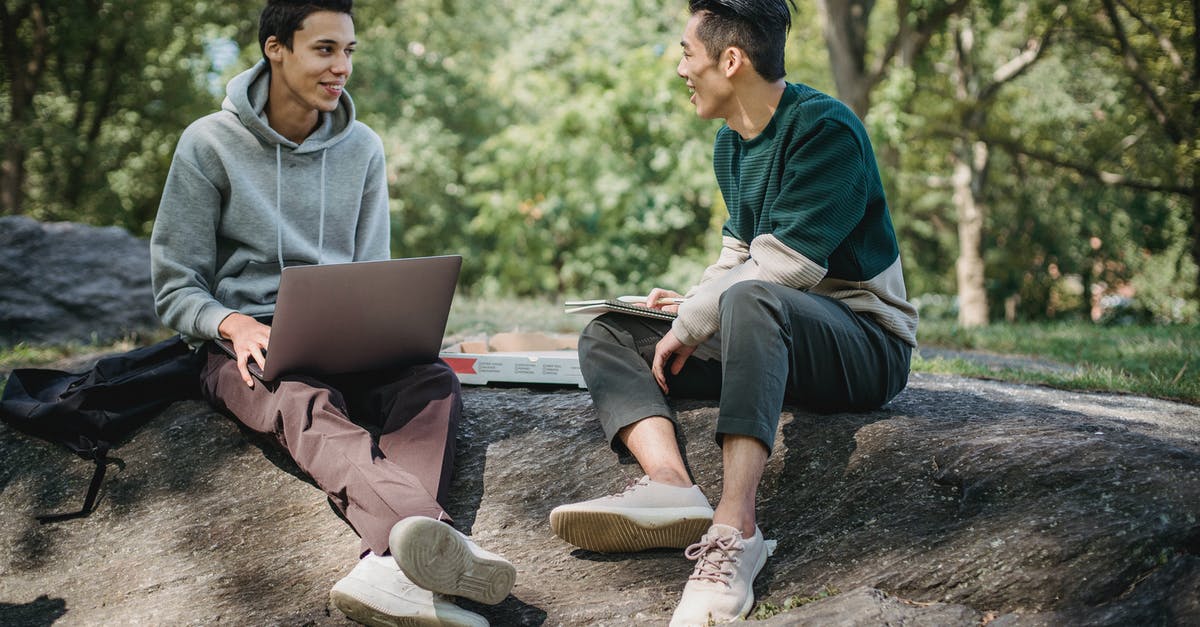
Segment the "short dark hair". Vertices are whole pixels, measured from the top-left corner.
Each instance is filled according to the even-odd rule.
[[[795,10],[794,0],[689,0],[689,8],[692,15],[701,14],[701,20],[697,26],[697,36],[703,44],[709,56],[715,59],[727,48],[736,47],[745,51],[756,71],[767,81],[774,81],[785,77],[784,52],[787,36],[791,26],[791,13],[788,6]]]
[[[260,15],[259,26],[259,35],[260,49],[265,56],[265,44],[272,35],[291,51],[293,43],[295,31],[299,29],[310,14],[321,11],[328,11],[352,15],[353,0],[270,0]]]

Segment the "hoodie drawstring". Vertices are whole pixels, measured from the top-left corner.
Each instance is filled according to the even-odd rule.
[[[318,243],[318,265],[323,264],[323,236],[326,206],[326,162],[327,148],[322,150],[321,175],[321,207],[319,220]]]
[[[281,145],[276,143],[276,163],[277,167],[276,204],[277,255],[281,273],[285,266],[284,261],[282,241],[282,225],[283,221],[282,206],[282,172]],[[318,255],[317,264],[321,265],[323,261],[323,240],[326,209],[326,165],[327,147],[322,150],[321,173],[321,200],[318,233]]]
[[[282,176],[281,153],[281,146],[276,143],[277,179],[276,202],[277,218],[276,222],[277,232],[277,251],[279,264],[281,273],[284,267],[282,240],[282,224],[283,220],[282,209]]]

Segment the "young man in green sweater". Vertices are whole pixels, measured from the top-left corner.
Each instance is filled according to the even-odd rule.
[[[664,303],[680,294],[657,288],[650,293],[647,305],[679,313],[672,323],[616,314],[602,315],[585,328],[579,343],[582,370],[607,437],[616,453],[632,453],[647,474],[617,495],[561,506],[551,513],[551,526],[560,537],[584,549],[611,552],[678,546],[696,563],[673,617],[671,625],[698,625],[735,620],[748,614],[754,602],[752,583],[769,554],[755,515],[756,491],[774,440],[784,399],[817,411],[855,411],[881,407],[905,387],[917,324],[917,311],[907,302],[898,247],[869,138],[858,118],[840,102],[807,86],[784,82],[783,51],[790,24],[789,0],[691,0],[678,75],[685,80],[698,116],[726,121],[715,141],[713,167],[730,216],[723,228],[722,253],[678,306]],[[719,389],[721,401],[715,436],[723,451],[724,476],[721,499],[715,510],[691,479],[677,443],[674,418],[665,396],[710,396]]]

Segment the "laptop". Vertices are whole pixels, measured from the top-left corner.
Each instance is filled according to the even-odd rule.
[[[262,381],[272,381],[287,374],[335,375],[437,361],[462,261],[459,255],[442,256],[333,264],[285,267],[282,271],[264,369],[250,358],[249,371]],[[218,345],[236,358],[230,340],[218,340]]]

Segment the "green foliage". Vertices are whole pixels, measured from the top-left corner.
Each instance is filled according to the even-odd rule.
[[[474,3],[461,0],[358,1],[355,8],[359,49],[350,86],[362,120],[381,133],[388,156],[395,254],[404,256],[460,252],[466,256],[462,286],[470,294],[581,295],[644,290],[655,285],[685,290],[717,253],[717,231],[726,214],[711,171],[711,141],[720,123],[697,119],[675,70],[687,3],[623,0]],[[991,158],[979,195],[987,211],[983,248],[992,319],[1076,319],[1096,315],[1103,297],[1125,308],[1108,317],[1183,322],[1197,317],[1197,269],[1189,251],[1199,158],[1193,5],[1165,0],[1113,4],[1138,70],[1133,73],[1102,2],[1064,3],[1053,0],[991,0],[973,3],[929,34],[929,45],[909,59],[902,50],[874,89],[866,122],[876,148],[900,240],[910,295],[953,294],[959,243],[949,181],[952,156],[969,116],[985,113],[974,138],[989,141]],[[148,234],[176,139],[189,122],[217,108],[225,79],[260,58],[255,35],[258,3],[184,2],[180,0],[5,0],[5,49],[12,60],[0,66],[1,202],[11,162],[24,164],[20,211],[37,218],[121,225]],[[975,37],[970,69],[984,82],[1042,32],[1053,32],[1038,63],[982,103],[955,94],[953,28],[967,20]],[[834,90],[817,3],[799,2],[787,52],[788,80]],[[874,5],[864,61],[877,63],[899,24],[900,4],[882,1]],[[908,2],[905,27],[914,30],[951,4],[946,0]],[[237,64],[219,69],[210,47],[225,40],[241,45]],[[1160,103],[1154,111],[1142,87],[1148,84]]]
[[[477,211],[467,229],[484,249],[521,251],[520,257],[492,257],[480,269],[488,292],[511,289],[519,293],[598,291],[610,292],[624,286],[650,287],[672,255],[689,253],[702,236],[709,234],[715,189],[710,176],[704,176],[710,133],[697,132],[684,110],[672,106],[673,94],[677,102],[682,85],[668,83],[673,63],[649,45],[625,50],[621,59],[595,53],[599,60],[570,92],[550,97],[562,103],[529,123],[513,125],[489,139],[473,157],[466,184],[474,191],[469,201]]]
[[[1009,355],[1022,355],[1063,365],[1065,369],[1042,369],[1011,367],[994,368],[963,360],[914,359],[913,371],[958,374],[1049,385],[1069,389],[1124,392],[1182,401],[1194,404],[1200,403],[1200,325],[1145,326],[1137,325],[1107,326],[1074,322],[996,324],[981,328],[963,329],[950,321],[923,320],[917,334],[920,346],[976,350]]]
[[[686,90],[674,73],[678,35],[684,16],[678,7],[665,11],[659,3],[630,0],[611,0],[583,5],[566,1],[524,4],[512,11],[481,9],[437,11],[417,4],[406,7],[421,16],[405,28],[366,28],[364,43],[369,47],[355,80],[374,89],[359,100],[365,116],[385,138],[392,170],[396,254],[428,254],[455,250],[467,252],[463,283],[473,292],[492,294],[602,293],[619,289],[646,289],[656,282],[673,256],[704,255],[704,241],[714,238],[714,217],[722,209],[708,162],[715,125],[697,120],[687,105]],[[482,38],[465,37],[464,28],[474,24]],[[613,16],[621,16],[622,29],[612,29]],[[400,115],[378,115],[379,110],[396,111],[398,101]],[[379,98],[390,92],[390,106]]]
[[[366,4],[358,11],[362,44],[352,90],[364,119],[383,135],[389,156],[394,214],[394,250],[397,255],[466,252],[463,285],[475,294],[592,294],[645,290],[658,284],[686,290],[715,255],[725,211],[711,171],[711,143],[719,124],[698,119],[688,103],[685,86],[675,73],[686,7],[639,0],[610,0],[583,4],[562,1],[481,6],[438,2],[408,2],[402,11],[413,19],[396,22],[382,4]],[[794,30],[805,43],[792,46],[787,60],[793,74],[828,82],[813,7],[804,6]]]
[[[140,234],[148,234],[176,139],[188,123],[215,108],[216,100],[208,90],[207,74],[212,68],[203,45],[214,37],[239,35],[238,29],[227,25],[246,25],[241,32],[247,32],[255,11],[232,3],[132,0],[85,1],[65,0],[58,2],[7,2],[9,19],[16,19],[24,8],[30,11],[13,38],[4,42],[11,62],[0,65],[0,80],[5,86],[0,102],[0,116],[8,150],[18,149],[26,174],[22,212],[42,220],[75,220],[101,224],[118,224]],[[44,19],[45,29],[38,29],[39,19]]]
[[[952,153],[971,115],[985,116],[977,138],[989,142],[991,159],[980,184],[980,199],[987,212],[983,245],[991,318],[1027,320],[1088,317],[1097,313],[1101,298],[1134,290],[1139,309],[1153,310],[1152,319],[1190,321],[1196,301],[1194,261],[1187,257],[1190,198],[1166,188],[1196,185],[1179,148],[1149,112],[1108,33],[1097,32],[1097,3],[1076,4],[1068,14],[1056,2],[996,1],[964,12],[974,35],[973,69],[980,81],[993,80],[995,71],[1041,32],[1053,32],[1040,59],[1026,72],[1003,86],[990,101],[976,102],[954,91],[954,40],[945,32],[935,34],[927,54],[912,68],[897,68],[874,94],[875,103],[867,122],[882,155],[896,155],[889,193],[902,248],[910,294],[955,292],[956,219],[949,186]],[[1175,111],[1191,105],[1178,74],[1168,77],[1166,54],[1151,54],[1161,41],[1145,39],[1150,30],[1130,18],[1128,26],[1147,57],[1154,56],[1154,79]],[[1166,39],[1186,43],[1194,26],[1182,5],[1149,4],[1139,6]],[[1188,67],[1194,51],[1180,45],[1183,66]],[[1119,175],[1146,184],[1136,188],[1119,182]]]
[[[1200,321],[1200,301],[1197,297],[1197,270],[1180,241],[1158,254],[1149,254],[1142,260],[1141,269],[1131,280],[1138,296],[1134,304],[1145,312],[1144,320],[1160,324],[1191,324]],[[1120,322],[1119,316],[1110,318]]]

